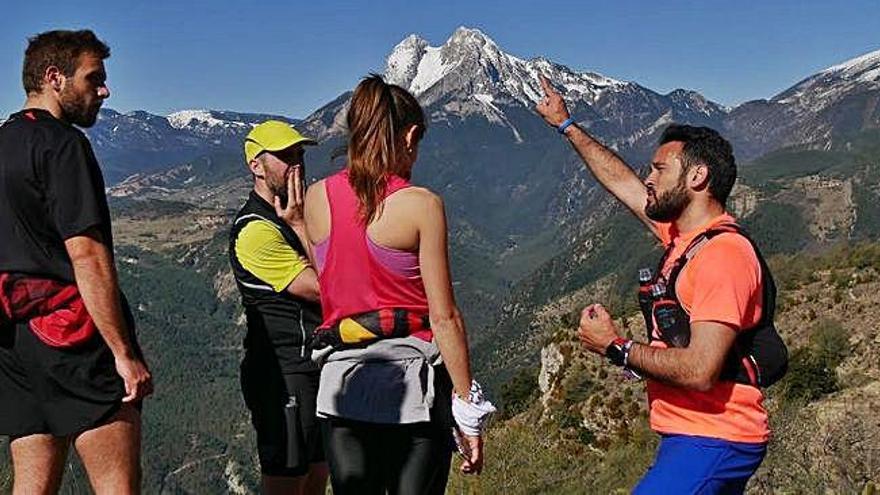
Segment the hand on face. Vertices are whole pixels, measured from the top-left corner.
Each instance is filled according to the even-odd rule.
[[[553,87],[547,78],[539,74],[539,79],[545,95],[536,106],[536,110],[550,126],[557,127],[570,117],[564,101],[562,97]]]
[[[294,229],[304,227],[304,219],[303,208],[304,200],[303,167],[300,165],[293,165],[291,169],[290,173],[286,174],[287,198],[286,205],[282,206],[282,198],[276,194],[274,197],[274,207],[277,215]]]
[[[593,352],[604,356],[607,346],[619,336],[615,325],[610,315],[601,304],[592,304],[582,310],[581,317],[577,334],[579,339],[586,348]]]

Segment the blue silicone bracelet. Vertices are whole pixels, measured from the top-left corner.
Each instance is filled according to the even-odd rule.
[[[564,134],[565,130],[571,125],[575,123],[575,120],[570,117],[567,119],[558,126],[557,130],[560,134]]]

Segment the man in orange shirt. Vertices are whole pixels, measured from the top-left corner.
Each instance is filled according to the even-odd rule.
[[[598,181],[624,204],[665,244],[667,251],[656,276],[645,277],[646,298],[640,297],[650,331],[647,345],[621,338],[612,318],[602,306],[594,303],[583,310],[578,335],[586,348],[647,379],[651,427],[663,436],[654,464],[635,489],[635,493],[741,493],[765,455],[769,434],[768,419],[760,387],[784,374],[785,349],[771,324],[776,291],[762,258],[725,209],[725,203],[737,176],[731,145],[712,129],[672,124],[664,132],[652,161],[650,174],[643,183],[627,164],[574,123],[562,98],[544,77],[540,78],[546,94],[536,109],[546,122],[565,135]],[[778,352],[770,356],[754,356],[753,349],[764,336],[770,343],[762,348]]]

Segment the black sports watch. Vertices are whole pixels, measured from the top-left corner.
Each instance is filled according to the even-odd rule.
[[[606,351],[606,358],[613,364],[617,366],[624,367],[627,360],[627,355],[632,344],[630,340],[618,337],[607,346]]]

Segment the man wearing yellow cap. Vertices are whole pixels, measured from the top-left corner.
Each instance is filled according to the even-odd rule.
[[[244,343],[245,355],[241,367],[241,387],[257,436],[258,451],[262,475],[262,492],[267,494],[286,493],[324,494],[327,472],[321,441],[320,425],[315,416],[319,371],[303,345],[321,321],[317,276],[309,261],[309,248],[303,217],[304,146],[317,144],[284,122],[270,120],[257,125],[247,136],[244,144],[245,158],[255,184],[246,202],[237,215],[230,233],[229,255],[232,268],[241,296],[248,328]]]

